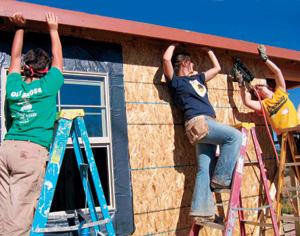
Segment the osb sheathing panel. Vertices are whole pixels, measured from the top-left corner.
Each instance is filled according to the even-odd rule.
[[[194,146],[190,145],[188,141],[181,141],[185,140],[183,127],[180,125],[170,126],[172,125],[135,125],[133,126],[129,125],[128,128],[129,143],[131,143],[130,147],[130,151],[131,169],[152,168],[156,167],[157,168],[163,167],[174,166],[188,165],[195,164],[196,159],[192,158],[186,158],[186,156],[194,156],[195,151]],[[140,134],[140,138],[136,139],[136,134]],[[174,140],[175,134],[177,138]]]
[[[162,46],[158,42],[144,40],[127,42],[123,44],[124,75],[130,159],[136,232],[132,235],[188,235],[191,225],[191,219],[189,215],[189,208],[191,203],[197,167],[194,147],[189,144],[184,134],[183,119],[180,111],[174,106],[172,98],[164,79],[161,61],[166,45]],[[234,58],[221,51],[215,51],[222,67],[222,72],[208,83],[209,98],[216,112],[217,120],[226,124],[234,124],[242,122],[255,122],[256,130],[267,172],[268,179],[272,180],[276,172],[274,157],[263,118],[243,105],[237,83],[233,82],[228,76],[231,72],[233,66]],[[245,166],[242,190],[243,206],[247,208],[254,208],[262,205],[265,198],[258,167],[254,165]],[[211,67],[210,62],[206,53],[198,47],[190,46],[182,46],[186,50],[191,52],[195,65],[194,69],[198,71],[205,71]],[[260,83],[265,83],[264,76],[264,65],[258,61],[247,58],[241,58],[256,78],[253,84]],[[256,161],[256,156],[251,136],[250,134],[245,162]],[[204,227],[200,231],[200,235],[222,235],[221,231]],[[229,194],[215,194],[215,201],[219,204],[228,203]],[[245,220],[256,220],[258,216],[257,212],[245,212]],[[227,206],[215,207],[219,215],[225,217]],[[233,235],[239,235],[239,226],[237,221]],[[247,233],[252,233],[254,226],[246,226]],[[272,230],[268,230],[265,235],[272,235]]]

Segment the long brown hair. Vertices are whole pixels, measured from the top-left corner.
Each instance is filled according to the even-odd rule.
[[[24,57],[24,64],[25,62],[24,69],[24,73],[26,77],[42,77],[47,73],[45,72],[40,73],[45,69],[49,69],[49,68],[51,64],[51,60],[47,52],[46,52],[42,49],[38,48],[36,49],[32,49],[27,52]],[[32,68],[32,70],[28,69],[26,68]]]

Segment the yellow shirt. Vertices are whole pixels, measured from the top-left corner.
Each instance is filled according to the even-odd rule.
[[[296,110],[293,104],[288,97],[289,94],[285,92],[279,88],[276,88],[274,93],[272,99],[268,98],[263,100],[262,103],[266,111],[267,117],[268,120],[272,128],[276,133],[278,135],[282,134],[281,133],[281,129],[287,128],[294,127],[300,124],[300,119],[297,114]]]

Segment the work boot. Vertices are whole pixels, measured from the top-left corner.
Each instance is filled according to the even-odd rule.
[[[230,184],[229,186],[219,184],[211,181],[211,188],[214,189],[231,189],[231,188]]]
[[[262,62],[266,62],[268,60],[268,56],[266,54],[266,49],[264,45],[260,45],[259,47],[258,45],[258,50],[260,58],[264,61]]]

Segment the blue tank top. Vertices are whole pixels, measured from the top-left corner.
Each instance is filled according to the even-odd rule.
[[[171,92],[175,105],[183,112],[183,116],[185,121],[189,120],[194,117],[200,115],[215,116],[215,112],[208,98],[207,89],[205,82],[205,77],[204,73],[196,75],[188,76],[177,76],[174,71],[173,77],[171,81],[165,74],[166,81],[169,88]]]

